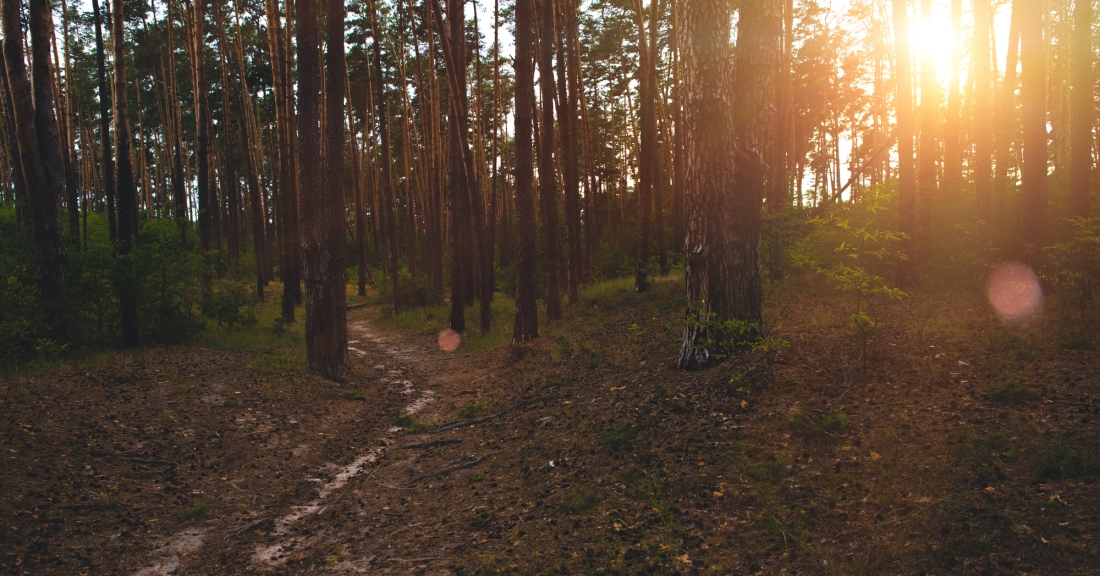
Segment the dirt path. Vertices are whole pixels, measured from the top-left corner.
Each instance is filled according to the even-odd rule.
[[[463,387],[471,379],[467,353],[443,353],[432,341],[417,342],[381,332],[371,323],[369,310],[349,314],[350,353],[354,371],[347,383],[338,385],[307,374],[276,354],[233,353],[187,349],[142,357],[129,365],[0,382],[4,437],[11,466],[0,474],[0,512],[5,520],[0,539],[0,572],[36,574],[41,572],[151,575],[297,571],[291,565],[323,555],[322,564],[340,573],[360,573],[373,563],[369,556],[347,554],[347,544],[363,539],[345,526],[333,527],[331,516],[352,518],[380,512],[366,508],[364,499],[384,503],[388,489],[373,483],[380,464],[408,432],[409,422],[450,420],[457,406],[477,396]]]

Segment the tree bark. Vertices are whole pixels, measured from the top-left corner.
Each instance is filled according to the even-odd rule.
[[[34,85],[33,90],[27,74],[19,0],[4,0],[0,9],[3,32],[3,48],[9,90],[12,101],[14,126],[31,219],[32,242],[34,247],[38,288],[44,333],[59,341],[67,341],[71,337],[66,287],[68,266],[61,215],[61,201],[64,190],[60,161],[60,152],[52,96],[49,51],[49,36],[52,26],[48,3],[44,0],[31,1],[31,31],[35,68],[33,72]],[[52,135],[49,124],[53,118]]]
[[[347,351],[346,302],[346,262],[344,182],[344,84],[346,73],[344,50],[345,0],[325,0],[326,15],[325,28],[327,49],[325,53],[327,68],[323,130],[318,108],[321,71],[319,59],[318,16],[315,0],[299,0],[299,79],[301,106],[301,145],[303,165],[301,217],[307,359],[310,369],[329,378],[340,378],[350,367]],[[325,139],[323,159],[319,149],[322,133]]]
[[[1006,58],[1006,65],[997,108],[995,154],[996,158],[991,205],[991,225],[1003,219],[1002,211],[1007,198],[1008,186],[1008,171],[1013,160],[1011,150],[1015,134],[1017,76],[1018,60],[1020,50],[1021,2],[1014,0],[1012,7],[1009,40]]]
[[[535,0],[516,0],[515,13],[515,122],[514,209],[517,221],[519,251],[517,265],[516,306],[512,344],[517,345],[530,341],[538,337],[538,323],[536,299],[537,277],[537,250],[533,155],[533,114],[535,97],[533,75],[534,69],[533,30],[535,23]]]
[[[578,64],[579,60],[576,53],[576,31],[571,16],[573,0],[557,0],[559,17],[557,26],[559,101],[559,107],[562,112],[559,116],[559,125],[561,130],[562,172],[564,195],[564,213],[568,250],[567,292],[570,302],[576,303],[579,297],[578,292],[582,271],[582,250],[578,140],[577,122],[580,85]]]
[[[944,152],[943,169],[942,197],[945,202],[953,205],[960,199],[962,178],[962,94],[960,90],[962,57],[962,0],[952,0],[952,27],[955,43],[947,103],[946,117],[943,123]]]
[[[1073,11],[1074,28],[1072,68],[1071,117],[1071,139],[1072,143],[1070,195],[1071,217],[1090,218],[1090,178],[1092,167],[1093,130],[1096,114],[1095,106],[1096,78],[1093,69],[1095,59],[1092,40],[1093,9],[1090,0],[1077,0]]]
[[[908,12],[907,0],[893,0],[893,17],[896,58],[895,73],[896,87],[896,107],[899,162],[899,230],[902,235],[901,250],[904,256],[898,263],[897,272],[897,284],[902,287],[913,286],[916,281],[913,262],[914,252],[913,248],[916,229],[916,187],[913,148],[913,110],[910,55]]]

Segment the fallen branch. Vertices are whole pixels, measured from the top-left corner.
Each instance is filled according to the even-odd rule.
[[[273,527],[274,523],[272,518],[266,517],[239,528],[232,533],[232,535],[236,535],[261,529],[266,526]],[[230,536],[226,536],[226,540],[229,540]]]
[[[389,562],[394,562],[413,563],[430,561],[439,560],[439,557],[423,557],[425,558],[406,559],[394,558],[390,558],[386,560]]]
[[[462,458],[470,460],[461,464],[449,465],[435,472],[418,476],[407,483],[410,485],[419,481],[433,478],[445,475],[461,470],[471,468],[482,462],[493,453],[489,453],[478,457],[471,458],[471,454]],[[461,462],[461,459],[455,462]]]
[[[174,467],[178,465],[173,462],[162,460],[149,459],[129,457],[113,451],[101,450],[93,450],[90,455],[100,457],[121,460],[141,464],[156,466],[167,466]]]
[[[397,447],[400,449],[415,449],[428,448],[447,445],[460,444],[466,440],[464,439],[439,439],[426,442],[414,443]]]

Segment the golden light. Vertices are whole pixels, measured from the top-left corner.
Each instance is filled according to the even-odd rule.
[[[449,328],[440,333],[438,337],[438,344],[441,350],[448,352],[453,352],[458,348],[461,342],[461,338],[460,334]]]
[[[954,32],[949,12],[943,13],[936,9],[941,7],[934,3],[932,18],[926,19],[922,16],[914,21],[914,40],[916,47],[914,54],[919,54],[922,59],[926,55],[930,56],[935,66],[937,80],[942,84],[949,81],[954,64],[955,50],[959,47],[960,43]],[[920,66],[920,61],[916,61],[915,65]]]
[[[1020,262],[1009,261],[999,265],[990,272],[986,282],[987,296],[991,305],[1001,319],[1010,323],[1025,320],[1039,310],[1043,299],[1043,291],[1031,267]]]

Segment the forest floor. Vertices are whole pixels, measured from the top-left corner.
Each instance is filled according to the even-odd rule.
[[[1056,309],[1026,326],[1002,326],[977,290],[920,293],[880,308],[880,326],[865,363],[848,325],[853,299],[829,292],[811,279],[796,279],[767,297],[768,334],[787,341],[695,373],[676,370],[683,280],[669,278],[636,295],[629,279],[592,285],[531,347],[510,348],[511,315],[506,298],[497,303],[492,334],[471,336],[456,353],[441,352],[436,339],[446,315],[443,308],[411,310],[393,318],[378,305],[349,311],[352,373],[344,383],[329,382],[306,372],[299,331],[279,338],[225,336],[202,345],[107,354],[87,363],[10,373],[0,379],[0,574],[414,573],[419,574],[1095,574],[1100,554],[1100,353],[1063,333]]]

